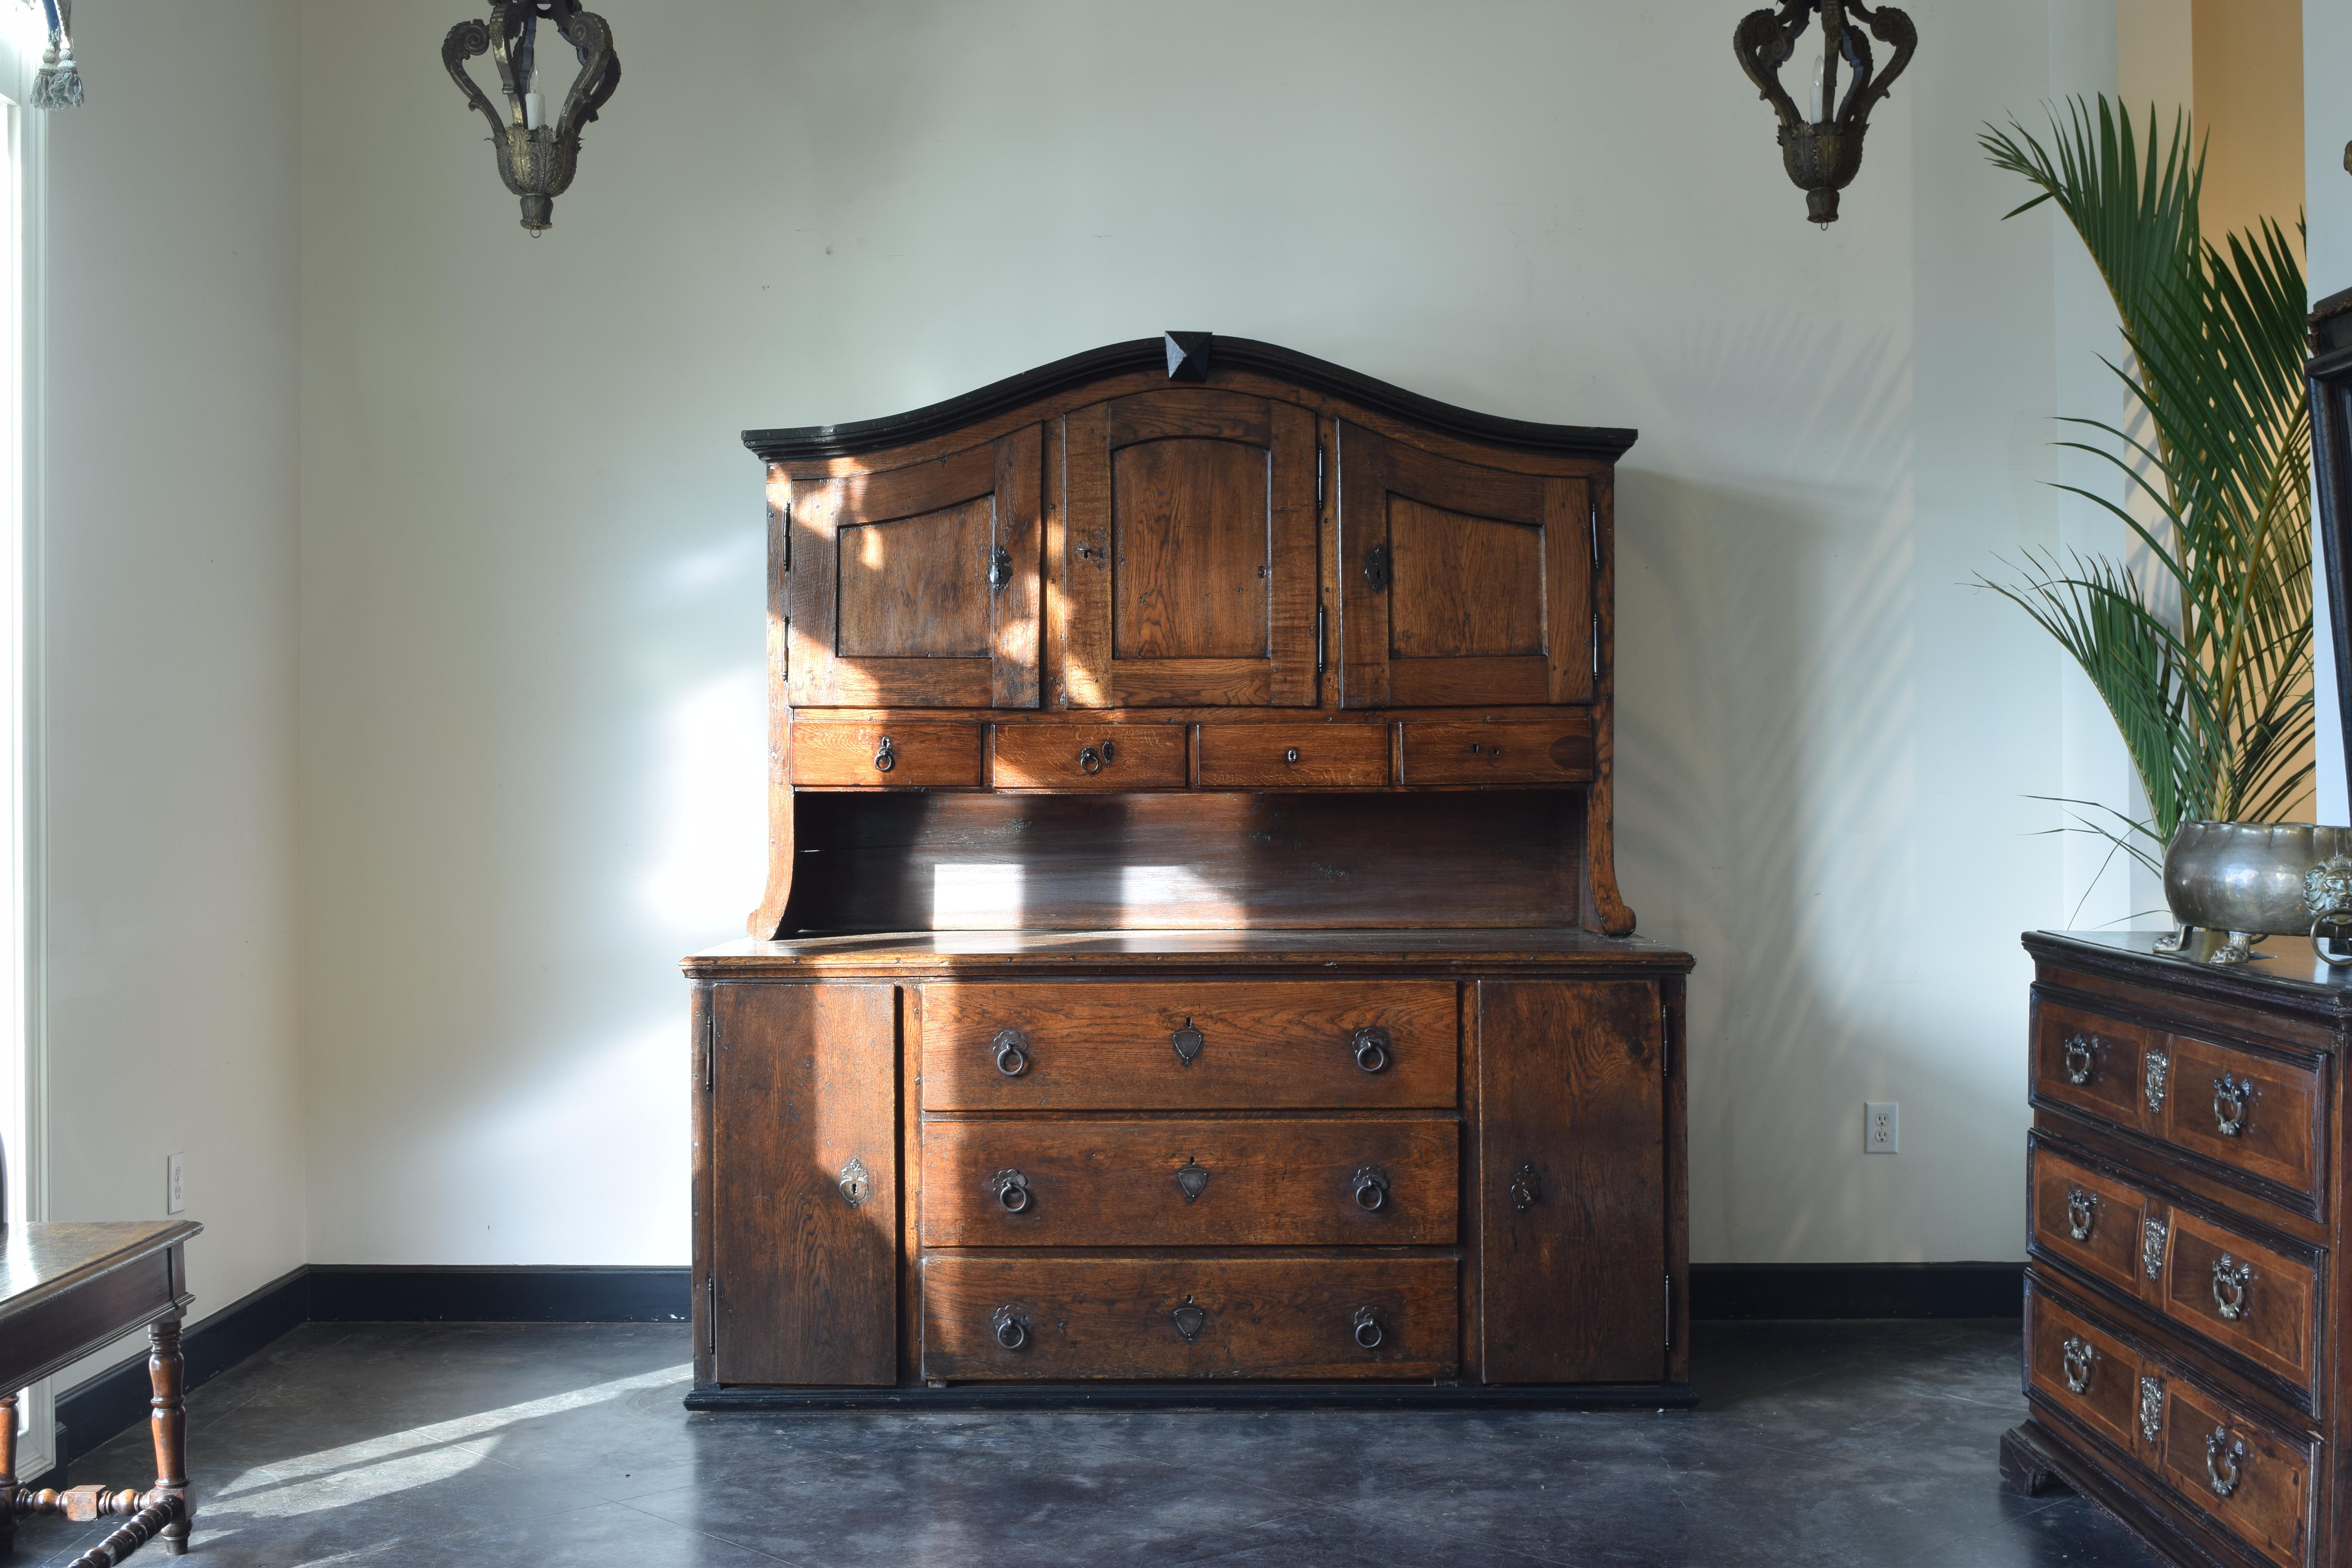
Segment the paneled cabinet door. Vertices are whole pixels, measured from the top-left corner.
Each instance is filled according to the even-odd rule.
[[[712,987],[710,1296],[714,1375],[719,1384],[890,1384],[897,1381],[898,1181],[894,991],[887,984],[729,983]]]
[[[1667,1206],[1662,1016],[1658,988],[1648,982],[1480,982],[1476,990],[1482,1114],[1478,1163],[1483,1376],[1488,1384],[1640,1383],[1658,1380],[1665,1369]]]
[[[1426,452],[1343,422],[1339,436],[1340,683],[1343,707],[1537,704],[1591,701],[1593,694],[1594,654],[1590,489],[1585,478],[1531,475],[1486,468]]]
[[[791,522],[789,685],[792,704],[802,706],[1030,708],[1038,700],[1038,626],[1042,563],[1043,427],[1032,425],[961,453],[898,469],[845,476],[795,488]]]
[[[1139,394],[1076,410],[1066,417],[1066,536],[1062,556],[1065,658],[1050,704],[1071,708],[1173,705],[1307,706],[1317,702],[1315,418],[1295,405],[1207,388],[1174,388]]]

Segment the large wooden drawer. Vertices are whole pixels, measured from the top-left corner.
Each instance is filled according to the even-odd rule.
[[[1591,716],[1530,721],[1410,721],[1401,724],[1401,783],[1407,785],[1564,784],[1588,782],[1595,776],[1596,753]]]
[[[1385,724],[1210,724],[1201,726],[1199,740],[1199,783],[1205,789],[1298,789],[1385,786],[1391,780],[1391,728]]]
[[[1454,1107],[1458,1100],[1456,985],[1451,981],[1318,981],[930,983],[920,989],[921,1100],[925,1110],[1434,1109]]]
[[[947,721],[893,721],[869,722],[796,721],[792,731],[791,777],[794,785],[908,788],[977,786],[982,782],[982,729],[979,725]]]
[[[927,1253],[922,1259],[922,1370],[927,1380],[1277,1378],[1323,1380],[1444,1378],[1459,1369],[1458,1262],[1451,1257],[998,1257]]]
[[[2320,1190],[2324,1103],[2318,1069],[2174,1034],[2164,1040],[2169,1057],[2166,1087],[2152,1120],[2156,1135],[2178,1147],[2315,1199]]]
[[[2321,1286],[2315,1258],[2293,1255],[2250,1237],[2241,1226],[2180,1207],[2129,1181],[2068,1159],[2038,1142],[2031,1152],[2034,1251],[2087,1273],[2145,1305],[2148,1312],[2287,1382],[2305,1410],[2318,1409],[2320,1349],[2315,1330]]]
[[[1034,1120],[927,1121],[922,1127],[921,1237],[926,1247],[1085,1246],[1451,1245],[1457,1237],[1458,1125],[1451,1119],[1349,1118],[1308,1120]]]
[[[1186,728],[1181,725],[1000,724],[994,727],[992,782],[995,788],[1099,792],[1181,789],[1187,784],[1188,752]]]

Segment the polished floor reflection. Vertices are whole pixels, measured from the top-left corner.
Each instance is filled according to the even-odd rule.
[[[2070,1494],[2027,1500],[1998,1488],[1996,1439],[2020,1415],[2016,1322],[1697,1324],[1693,1373],[1704,1406],[1685,1414],[1153,1414],[689,1416],[679,1407],[689,1348],[682,1325],[308,1325],[194,1394],[189,1438],[199,1502],[194,1562],[222,1568],[503,1563],[666,1568],[673,1564],[1045,1564],[1577,1565],[1842,1564],[2158,1566],[2117,1524]],[[42,1519],[22,1526],[19,1563],[67,1563],[102,1531]],[[77,1478],[119,1483],[141,1473],[144,1433],[132,1431],[76,1466]]]

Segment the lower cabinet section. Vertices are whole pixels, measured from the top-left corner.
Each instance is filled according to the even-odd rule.
[[[929,1254],[922,1260],[922,1374],[935,1380],[1279,1378],[1313,1380],[1445,1378],[1458,1373],[1458,1260],[1453,1258],[1171,1257],[1163,1258],[972,1257]]]

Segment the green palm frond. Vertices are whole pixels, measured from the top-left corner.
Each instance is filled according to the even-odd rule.
[[[2147,823],[2113,814],[2162,847],[2183,819],[2272,819],[2302,797],[2312,773],[2311,421],[2302,369],[2307,292],[2297,247],[2274,221],[2210,245],[2198,226],[2204,157],[2184,113],[2161,143],[2152,116],[2143,147],[2127,110],[2101,98],[2053,116],[2049,148],[2016,122],[1979,137],[1989,159],[2039,191],[2009,216],[2051,201],[2084,242],[2114,297],[2129,357],[2110,368],[2146,418],[2144,436],[2095,418],[2064,421],[2095,438],[2059,442],[2114,465],[2137,508],[2077,486],[2059,486],[2116,516],[2147,551],[2155,587],[2116,560],[2029,555],[2020,583],[1988,584],[2021,606],[2075,658],[2114,716],[2148,798]]]

